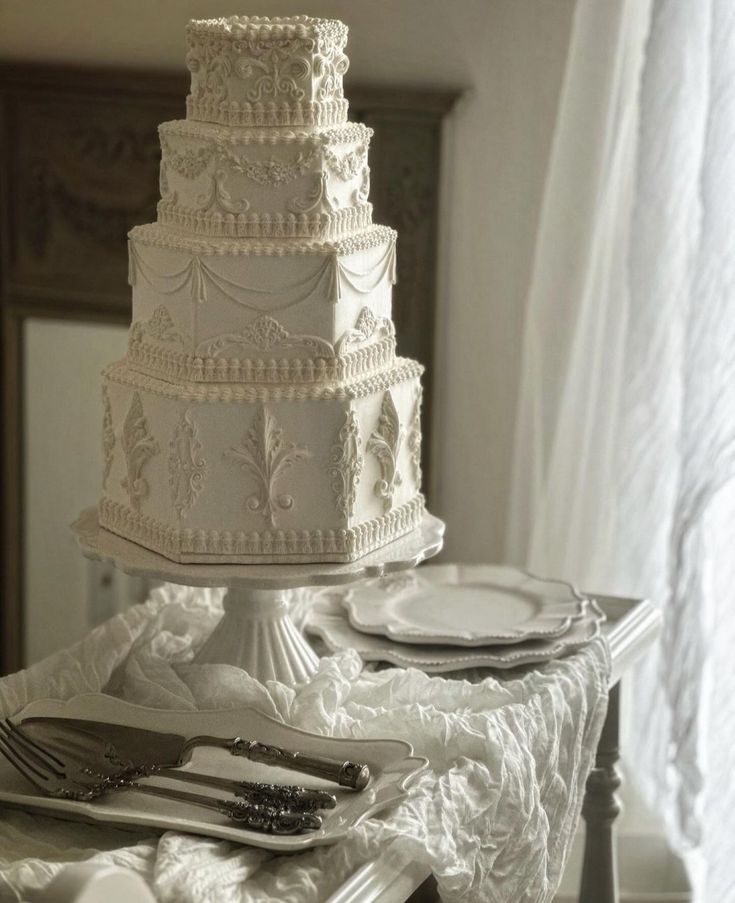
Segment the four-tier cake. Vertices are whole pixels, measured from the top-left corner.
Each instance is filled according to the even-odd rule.
[[[390,298],[395,277],[396,233],[373,222],[369,197],[369,127],[349,122],[342,86],[347,28],[342,22],[304,17],[278,19],[234,17],[189,23],[187,63],[192,78],[186,120],[164,123],[159,128],[162,153],[157,223],[134,228],[129,235],[129,270],[134,310],[127,357],[104,372],[103,491],[98,514],[102,527],[176,561],[252,563],[352,561],[418,527],[425,509],[421,493],[420,364],[396,357]]]

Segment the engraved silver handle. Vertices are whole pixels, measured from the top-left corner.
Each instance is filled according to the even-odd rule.
[[[369,782],[370,775],[368,766],[363,764],[337,760],[316,756],[307,756],[298,752],[292,752],[279,747],[250,740],[237,739],[233,745],[232,754],[244,756],[250,760],[293,770],[336,783],[342,786],[358,790],[362,790]]]
[[[212,809],[252,830],[275,834],[292,834],[318,829],[322,823],[321,818],[316,814],[275,809],[268,806],[256,805],[240,801],[235,801],[213,798],[178,790],[150,785],[142,785],[134,781],[127,781],[122,779],[116,782],[110,782],[105,789],[116,790],[123,790],[127,789],[151,795],[185,802],[206,808]]]
[[[191,749],[198,746],[210,746],[228,750],[234,755],[244,757],[267,765],[276,766],[306,774],[357,790],[363,790],[370,781],[369,767],[364,764],[318,756],[307,756],[301,753],[287,750],[280,747],[238,737],[231,739],[220,738],[212,736],[198,736],[188,740],[181,752],[181,761],[185,760]]]
[[[184,771],[172,768],[154,766],[148,773],[184,782],[214,787],[237,796],[252,804],[268,806],[300,812],[313,812],[319,809],[333,809],[336,805],[336,796],[326,791],[293,786],[259,782],[233,780],[203,773]]]

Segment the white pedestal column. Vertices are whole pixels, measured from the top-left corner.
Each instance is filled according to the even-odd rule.
[[[308,680],[316,670],[318,658],[291,620],[289,614],[288,591],[230,588],[224,598],[224,616],[195,658],[196,664],[215,663],[227,663],[247,671],[250,676],[260,681],[275,680],[291,685]]]

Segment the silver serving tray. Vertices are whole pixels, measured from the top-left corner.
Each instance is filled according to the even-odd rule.
[[[186,712],[154,709],[134,705],[103,694],[84,694],[67,701],[45,699],[32,702],[13,717],[50,716],[85,718],[191,736],[205,734],[232,737],[239,735],[314,755],[368,763],[373,778],[365,791],[354,792],[308,776],[233,757],[223,750],[198,749],[185,768],[243,780],[261,780],[327,789],[338,797],[336,809],[323,812],[323,825],[318,831],[292,836],[270,835],[242,828],[217,813],[185,803],[163,799],[132,791],[114,792],[91,803],[51,798],[41,794],[6,761],[0,758],[0,804],[44,815],[139,830],[174,831],[203,835],[280,852],[293,852],[340,841],[353,826],[404,799],[410,779],[429,764],[426,758],[413,755],[411,744],[397,739],[356,740],[322,736],[284,724],[251,708]],[[169,784],[165,779],[156,778],[156,783]],[[204,787],[201,792],[219,793]]]

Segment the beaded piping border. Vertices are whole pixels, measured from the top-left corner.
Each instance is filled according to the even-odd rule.
[[[305,214],[256,214],[208,213],[179,207],[171,202],[160,201],[158,205],[158,223],[214,237],[265,238],[335,238],[370,227],[372,223],[372,204],[365,202],[330,213],[319,214],[312,216]]]
[[[423,495],[418,493],[412,500],[391,512],[356,526],[340,530],[319,530],[227,531],[180,529],[166,524],[155,518],[134,512],[125,505],[103,497],[99,504],[99,522],[102,527],[178,562],[268,563],[343,562],[353,561],[417,528],[424,514],[425,504]]]
[[[317,358],[274,360],[223,358],[201,358],[152,344],[130,341],[126,358],[130,365],[141,372],[170,379],[180,379],[197,382],[277,383],[308,384],[323,382],[352,380],[382,368],[391,367],[395,362],[395,337],[389,337],[331,359]]]
[[[319,131],[294,131],[290,129],[280,132],[269,129],[258,131],[253,130],[233,132],[228,129],[220,129],[216,123],[182,119],[164,121],[158,125],[158,133],[167,138],[173,136],[196,139],[219,145],[265,145],[277,147],[288,145],[312,145],[316,146],[350,144],[357,142],[368,142],[374,133],[372,128],[362,123],[348,122],[343,125]]]
[[[159,223],[150,223],[133,227],[128,234],[129,239],[143,245],[170,249],[211,256],[272,256],[309,255],[316,254],[345,256],[397,241],[397,232],[391,227],[375,224],[353,235],[330,241],[310,241],[282,244],[272,242],[262,243],[250,240],[247,244],[241,240],[223,237],[216,243],[194,235],[185,235]]]
[[[395,365],[390,369],[375,373],[359,381],[342,384],[284,385],[231,385],[219,383],[207,384],[175,384],[143,374],[129,367],[126,360],[115,362],[103,371],[103,378],[109,382],[142,390],[151,394],[196,403],[251,403],[275,401],[312,401],[338,399],[347,400],[361,398],[389,389],[398,384],[421,376],[425,368],[417,362],[409,359],[397,357]]]
[[[320,128],[346,125],[348,117],[348,103],[347,99],[301,102],[286,106],[273,104],[245,103],[209,100],[198,100],[190,93],[186,99],[187,120],[216,123],[229,126],[284,127],[316,127]]]

